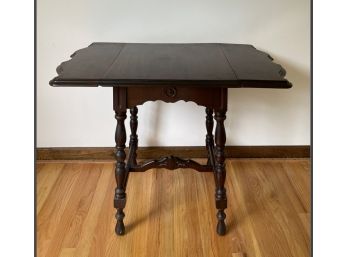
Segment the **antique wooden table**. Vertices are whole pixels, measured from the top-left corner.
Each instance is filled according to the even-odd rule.
[[[201,172],[213,172],[216,186],[215,197],[217,212],[217,233],[222,236],[226,231],[224,210],[227,206],[226,191],[224,185],[226,176],[224,150],[226,138],[224,123],[226,116],[228,96],[228,88],[290,88],[291,84],[284,78],[285,70],[279,65],[272,62],[272,58],[267,54],[256,49],[252,45],[232,44],[165,44],[107,43],[93,43],[88,47],[75,52],[70,60],[59,65],[57,69],[58,76],[50,81],[50,85],[65,87],[87,87],[106,86],[113,87],[113,106],[117,123],[115,136],[116,146],[115,152],[116,158],[115,174],[117,185],[115,192],[114,205],[117,210],[116,215],[116,232],[119,236],[125,233],[123,220],[125,216],[123,210],[126,204],[126,189],[129,172],[142,172],[152,168],[165,168],[173,170],[179,168],[191,168]],[[206,107],[206,128],[207,132],[205,140],[208,156],[207,165],[201,165],[191,160],[185,160],[171,156],[138,164],[136,159],[138,142],[137,129],[137,106],[149,101],[161,100],[165,102],[192,101],[201,106]],[[129,144],[129,154],[127,163],[125,149],[126,138],[125,121],[128,108],[130,111],[130,124],[131,132]],[[215,144],[212,131],[214,126],[213,112],[216,123],[215,132]]]

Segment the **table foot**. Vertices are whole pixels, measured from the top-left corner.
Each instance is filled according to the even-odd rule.
[[[217,215],[218,220],[217,227],[217,233],[220,235],[225,235],[226,233],[226,226],[224,220],[226,217],[226,215],[223,210],[218,210]]]
[[[122,209],[118,209],[116,214],[115,216],[117,221],[115,229],[116,234],[119,235],[124,235],[125,233],[125,227],[123,221],[123,217],[124,219],[125,215]]]

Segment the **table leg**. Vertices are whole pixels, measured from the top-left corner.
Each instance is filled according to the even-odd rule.
[[[211,160],[209,153],[209,148],[211,148],[212,150],[214,143],[213,135],[212,133],[214,125],[213,115],[213,111],[212,109],[207,107],[206,110],[206,132],[207,130],[206,139],[206,147],[208,154],[208,160],[207,165],[211,165],[213,164],[213,160]]]
[[[134,107],[130,109],[130,115],[131,113],[130,120],[130,126],[131,132],[129,146],[130,150],[129,157],[129,163],[131,166],[135,166],[137,163],[136,159],[137,155],[136,153],[138,146],[138,139],[137,132],[138,122],[138,118],[137,114],[138,112],[138,108],[136,107]]]
[[[137,115],[138,111],[137,107],[134,107],[130,109],[130,115],[131,113],[130,120],[130,126],[131,132],[129,144],[129,150],[127,166],[127,171],[124,188],[126,190],[128,182],[129,174],[129,168],[131,167],[135,167],[137,164],[137,159],[136,161],[137,156],[138,140],[137,130],[138,124],[138,117]]]
[[[224,121],[226,118],[226,108],[221,110],[215,110],[215,115],[214,117],[217,122],[215,132],[215,141],[216,145],[215,150],[215,168],[214,173],[215,177],[216,189],[215,193],[216,207],[218,209],[217,216],[218,221],[217,226],[217,233],[220,235],[224,235],[226,232],[226,226],[224,221],[227,215],[224,213],[224,209],[227,208],[227,202],[226,191],[224,185],[226,176],[225,165],[224,161],[225,161],[224,151],[226,139],[225,127],[224,126]]]
[[[115,216],[117,221],[115,230],[116,234],[121,235],[125,234],[125,229],[124,225],[123,220],[125,216],[123,209],[125,208],[126,202],[125,184],[127,175],[126,172],[125,158],[126,158],[125,148],[126,138],[126,132],[124,122],[127,116],[126,114],[126,110],[122,109],[118,109],[120,110],[115,110],[116,115],[115,116],[117,123],[116,131],[115,135],[116,147],[116,161],[117,161],[115,170],[115,174],[117,185],[115,192],[114,205],[117,211]]]

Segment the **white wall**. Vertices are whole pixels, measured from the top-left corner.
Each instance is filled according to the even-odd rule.
[[[310,61],[310,29],[309,0],[267,0],[261,1],[239,0],[99,0],[37,0],[37,7],[37,143],[37,147],[80,146],[114,146],[115,123],[112,107],[112,88],[51,88],[47,82],[56,75],[55,68],[63,61],[68,60],[70,55],[76,50],[87,46],[93,42],[211,42],[252,44],[259,49],[267,52],[287,70],[287,79],[293,83],[293,88],[289,90],[265,89],[229,89],[229,103],[226,123],[227,145],[301,145],[310,143],[310,87],[309,83]],[[161,102],[149,102],[139,108],[139,134],[141,146],[168,145],[205,145],[205,115],[204,108],[191,103],[166,104]]]

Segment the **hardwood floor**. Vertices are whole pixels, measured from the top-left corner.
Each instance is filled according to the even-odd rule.
[[[274,257],[310,257],[310,168],[308,159],[228,159],[226,163],[227,173],[226,183],[228,202],[226,212],[227,234],[223,237],[216,235],[216,213],[214,197],[214,181],[212,173],[201,173],[191,170],[182,170],[170,171],[162,169],[148,171],[144,173],[130,173],[127,189],[127,204],[125,210],[126,236],[116,236],[114,232],[115,223],[113,201],[115,182],[112,163],[37,163],[37,257],[72,257],[117,256],[124,257],[161,256],[170,257],[193,256]]]

